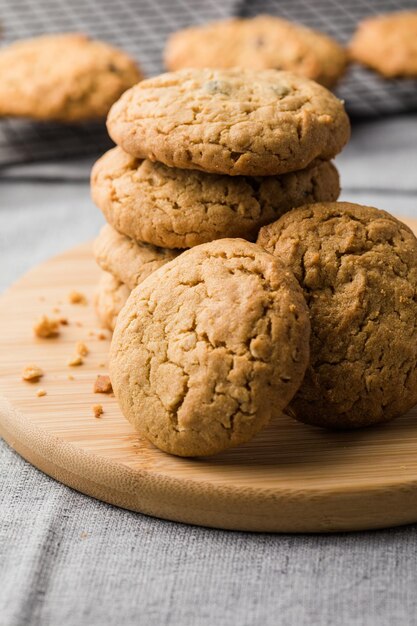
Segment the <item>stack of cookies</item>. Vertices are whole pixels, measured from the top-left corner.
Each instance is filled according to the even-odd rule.
[[[310,424],[334,428],[358,427],[381,423],[401,415],[417,402],[417,241],[410,229],[387,213],[368,207],[336,202],[339,191],[338,175],[331,161],[349,138],[349,122],[340,101],[318,84],[285,71],[182,70],[142,82],[126,92],[110,111],[107,128],[118,146],[96,164],[92,177],[93,197],[109,222],[96,240],[95,255],[105,273],[97,308],[104,319],[103,298],[110,299],[113,317],[106,322],[115,327],[109,361],[112,386],[124,414],[140,434],[166,452],[182,456],[210,455],[249,440],[272,419],[282,419],[283,412]],[[118,307],[132,290],[115,323]]]
[[[273,70],[193,69],[174,72],[143,81],[127,91],[111,109],[108,119],[108,131],[118,146],[104,155],[94,166],[91,179],[92,197],[108,221],[95,242],[95,257],[103,272],[98,291],[97,310],[104,324],[113,330],[117,315],[131,291],[154,271],[177,256],[185,249],[223,238],[241,238],[254,242],[261,227],[274,221],[293,208],[309,203],[335,201],[340,193],[338,172],[330,160],[343,148],[349,137],[349,122],[341,102],[317,83],[290,73]]]

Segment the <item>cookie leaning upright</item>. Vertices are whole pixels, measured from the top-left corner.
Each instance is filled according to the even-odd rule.
[[[380,423],[401,415],[417,403],[417,239],[409,228],[387,212],[370,207],[341,202],[309,205],[295,209],[272,224],[261,229],[257,243],[281,259],[294,273],[303,289],[309,307],[312,327],[310,363],[305,378],[290,407],[297,419],[309,423],[336,428],[357,427]]]
[[[103,42],[97,41],[77,32],[67,34],[47,35],[14,43],[0,51],[0,116],[19,116],[42,120],[55,120],[65,122],[71,122],[105,117],[110,107],[125,90],[141,80],[142,75],[135,61],[124,52]]]
[[[110,372],[114,391],[124,414],[140,433],[162,450],[182,456],[191,456],[212,454],[249,440],[274,416],[278,416],[287,405],[301,383],[308,360],[310,327],[305,300],[294,276],[280,261],[254,244],[238,239],[223,239],[192,248],[152,274],[133,291],[118,318],[110,354]]]
[[[281,174],[305,168],[316,159],[329,160],[339,153],[349,138],[350,126],[342,102],[317,83],[290,73],[273,70],[258,71],[235,69],[224,70],[194,69],[169,73],[143,81],[126,92],[111,108],[107,122],[109,133],[113,140],[132,156],[158,161],[172,167],[233,175],[265,176]]]

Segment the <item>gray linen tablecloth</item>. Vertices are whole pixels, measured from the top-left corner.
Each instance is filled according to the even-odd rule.
[[[181,626],[270,625],[343,625],[383,626],[417,624],[417,526],[367,533],[301,536],[239,533],[194,527],[163,521],[118,509],[75,492],[43,475],[15,454],[4,442],[0,442],[0,626],[38,625],[42,626],[169,625]],[[64,249],[92,237],[103,220],[90,201],[87,181],[89,162],[70,165],[65,181],[55,175],[53,166],[36,168],[37,182],[31,180],[34,169],[4,170],[0,182],[0,289],[4,288],[29,267]],[[338,160],[344,190],[342,198],[371,204],[405,216],[417,216],[417,116],[356,124],[350,145]]]

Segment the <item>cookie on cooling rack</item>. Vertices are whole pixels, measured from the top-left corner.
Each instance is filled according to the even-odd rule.
[[[306,304],[299,286],[293,275],[279,260],[256,245],[240,239],[223,239],[192,248],[152,274],[134,290],[118,318],[110,352],[110,373],[114,391],[124,414],[140,433],[162,450],[181,456],[210,455],[249,440],[274,416],[279,416],[299,387],[308,363],[310,326]]]
[[[345,50],[334,40],[323,34],[275,16],[261,15],[251,19],[232,19],[216,22],[201,26],[195,26],[176,32],[169,38],[165,51],[165,63],[169,71],[192,67],[228,68],[237,66],[253,70],[272,69],[282,69],[312,79],[327,87],[333,87],[344,73],[347,65],[347,56]]]
[[[142,75],[135,62],[125,53],[105,43],[93,40],[82,34],[71,34],[46,35],[32,39],[19,41],[5,48],[0,51],[0,116],[15,116],[43,120],[52,120],[70,122],[105,117],[110,107],[125,90],[141,80]]]
[[[417,403],[417,239],[408,227],[386,212],[370,207],[341,202],[306,206],[294,210],[260,231],[258,243],[268,251],[278,256],[294,273],[303,289],[309,307],[312,327],[310,364],[303,382],[290,406],[291,414],[303,422],[334,428],[360,427],[384,422],[401,415]]]
[[[386,78],[405,77],[417,77],[417,11],[402,11],[368,18],[360,23],[349,46],[349,52],[352,59],[373,69]]]

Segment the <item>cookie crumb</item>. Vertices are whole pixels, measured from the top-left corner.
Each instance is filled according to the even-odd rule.
[[[82,365],[84,362],[82,356],[78,355],[76,355],[71,358],[71,359],[68,360],[67,365],[73,367]]]
[[[94,393],[99,393],[108,394],[112,393],[112,385],[110,379],[108,375],[97,375],[94,385],[93,389]]]
[[[75,324],[77,327],[83,327],[83,323],[79,321],[76,321]]]
[[[41,397],[47,395],[47,393],[45,389],[40,389],[36,392],[36,396],[39,397]]]
[[[103,340],[107,339],[107,335],[105,333],[101,332],[97,334],[97,336],[99,340]]]
[[[94,404],[92,408],[93,409],[93,413],[95,418],[100,418],[104,411],[103,412],[103,408],[101,404]]]
[[[106,364],[104,362],[100,362],[98,365],[98,367],[102,368],[106,367]]]
[[[22,379],[26,381],[35,382],[37,382],[44,374],[43,370],[38,366],[34,364],[30,364],[32,365],[28,365],[23,369],[22,374]]]
[[[51,318],[49,318],[44,314],[34,326],[33,330],[36,336],[42,338],[51,338],[59,336],[59,320]]]
[[[62,325],[67,326],[69,323],[67,318],[66,317],[63,317],[59,318],[59,323]]]
[[[74,376],[70,374],[68,374],[67,379],[70,380],[75,380]]]
[[[77,354],[83,357],[87,356],[89,353],[89,349],[85,343],[80,341],[76,343],[76,350]]]
[[[87,303],[87,299],[85,295],[78,291],[74,290],[69,293],[69,294],[68,298],[70,303],[73,304],[81,304],[86,305]]]
[[[59,307],[55,306],[56,307],[52,307],[54,308],[52,309],[54,313],[60,313],[61,311]]]

